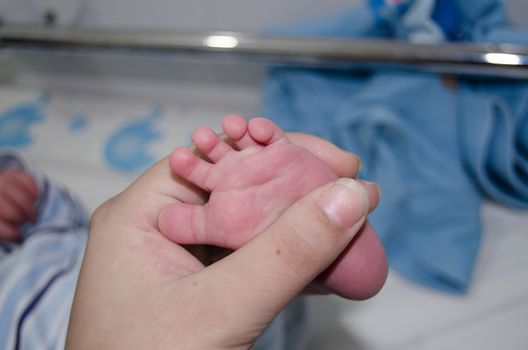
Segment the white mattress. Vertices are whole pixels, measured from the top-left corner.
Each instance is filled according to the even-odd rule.
[[[312,317],[311,339],[309,349],[479,349],[528,349],[528,213],[509,209],[486,203],[482,212],[485,230],[482,248],[476,267],[472,286],[467,295],[454,296],[421,287],[392,272],[383,291],[373,299],[363,302],[352,302],[332,297],[310,297],[310,309]],[[45,120],[30,127],[29,132],[33,142],[24,149],[27,156],[53,179],[66,185],[83,200],[91,211],[104,200],[120,191],[136,177],[140,172],[123,172],[111,166],[104,158],[104,146],[114,131],[133,120],[144,118],[160,105],[159,100],[134,98],[103,93],[94,89],[88,91],[65,89],[47,89],[51,99],[43,108]],[[157,159],[165,155],[175,146],[189,144],[190,131],[200,125],[210,125],[217,129],[219,119],[226,113],[253,110],[245,105],[237,108],[236,103],[244,98],[238,90],[239,98],[222,105],[205,102],[191,105],[177,101],[173,104],[162,103],[164,110],[162,118],[154,120],[154,126],[163,133],[163,137],[148,144],[148,152]],[[37,100],[43,89],[11,86],[0,87],[0,113],[17,104]],[[78,114],[84,116],[88,124],[84,129],[73,132],[67,127]],[[259,89],[254,90],[250,99],[257,111],[256,98]]]

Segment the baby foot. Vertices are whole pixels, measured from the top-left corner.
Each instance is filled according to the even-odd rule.
[[[337,178],[334,172],[316,156],[302,148],[291,143],[284,132],[269,120],[262,118],[255,118],[248,122],[239,116],[228,116],[222,120],[222,127],[226,135],[235,142],[238,149],[232,147],[217,136],[212,129],[205,127],[197,129],[192,136],[192,140],[199,150],[211,160],[211,163],[196,156],[188,147],[179,147],[170,155],[170,165],[173,172],[197,186],[211,193],[206,205],[195,205],[183,203],[176,203],[166,208],[160,217],[159,223],[161,232],[170,239],[181,244],[194,244],[198,242],[237,249],[267,227],[272,222],[289,206],[309,191]]]
[[[288,207],[307,192],[337,178],[335,174],[324,162],[308,151],[291,143],[283,131],[266,118],[253,118],[249,123],[239,116],[228,116],[222,122],[223,130],[236,145],[237,149],[222,141],[211,128],[200,128],[193,133],[192,138],[197,147],[211,162],[203,160],[186,147],[178,148],[170,155],[169,163],[173,172],[210,193],[209,201],[204,205],[181,203],[172,204],[164,209],[159,218],[159,229],[168,238],[180,244],[208,244],[236,250],[268,226]],[[371,297],[381,289],[387,276],[387,262],[382,245],[368,221],[340,256],[310,285],[322,292],[332,292],[347,298],[359,300]]]

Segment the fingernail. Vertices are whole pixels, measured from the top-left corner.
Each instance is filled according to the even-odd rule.
[[[357,172],[359,172],[362,168],[362,162],[361,158],[356,155],[356,154],[349,152],[348,153],[356,160],[357,164]]]
[[[321,208],[328,218],[345,230],[350,228],[362,220],[367,215],[369,208],[369,201],[367,192],[359,182],[348,178],[344,178],[336,181],[322,196],[319,202]]]
[[[381,189],[380,185],[374,182],[369,181],[361,179],[360,181],[366,185],[370,186],[376,190],[378,196],[381,197],[382,190]]]

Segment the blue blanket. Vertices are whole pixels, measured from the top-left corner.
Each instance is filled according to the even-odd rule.
[[[478,251],[481,233],[480,204],[485,197],[519,208],[528,208],[528,82],[488,81],[448,78],[430,74],[383,69],[367,72],[274,68],[270,72],[264,86],[264,114],[286,129],[317,134],[360,155],[365,165],[360,176],[380,183],[383,190],[382,201],[370,219],[384,242],[391,264],[396,270],[414,280],[432,287],[459,293],[467,290]],[[365,6],[328,19],[270,31],[283,34],[340,37],[394,38],[431,43],[448,40],[508,42],[528,45],[528,35],[509,26],[503,4],[498,0],[379,1],[370,0]]]

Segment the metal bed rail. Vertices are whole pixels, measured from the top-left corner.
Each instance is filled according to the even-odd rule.
[[[81,53],[87,51],[123,53],[129,55],[138,52],[160,54],[172,56],[189,55],[213,60],[224,59],[257,63],[324,68],[336,68],[371,67],[380,65],[402,67],[408,69],[458,75],[469,75],[504,78],[528,79],[528,46],[505,44],[443,44],[421,44],[387,40],[343,39],[269,36],[238,32],[170,32],[127,30],[103,30],[56,28],[18,27],[0,27],[0,51],[19,50],[52,50],[56,52]]]

